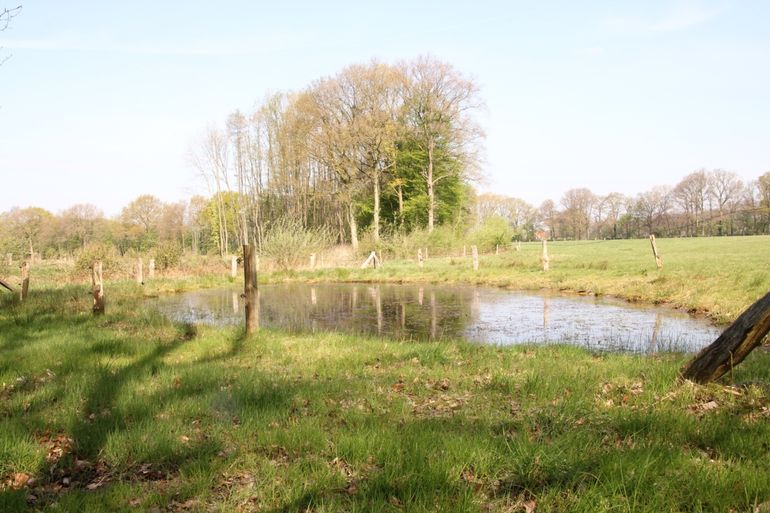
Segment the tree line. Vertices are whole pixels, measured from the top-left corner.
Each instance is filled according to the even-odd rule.
[[[558,204],[548,199],[537,208],[518,198],[468,191],[462,208],[465,212],[460,228],[503,223],[507,225],[506,236],[518,240],[533,240],[538,232],[543,231],[552,239],[604,239],[645,237],[650,234],[658,236],[708,236],[770,234],[770,171],[744,184],[734,172],[699,170],[688,175],[674,186],[658,186],[632,197],[617,193],[600,196],[583,187],[565,191]],[[168,245],[194,253],[216,254],[221,251],[219,230],[221,226],[219,204],[230,205],[226,221],[237,227],[237,193],[222,192],[208,197],[195,196],[186,201],[166,203],[151,195],[141,195],[124,207],[118,216],[107,218],[95,205],[79,204],[55,214],[38,207],[16,208],[0,213],[0,254],[13,254],[18,258],[38,257],[53,258],[72,256],[94,243],[111,245],[119,254],[148,252],[162,245]],[[399,217],[390,222],[400,223]]]
[[[494,216],[506,218],[519,239],[531,240],[538,231],[547,232],[550,239],[609,239],[645,237],[651,234],[670,237],[699,236],[748,235],[770,233],[770,171],[745,184],[736,173],[720,169],[710,170],[701,169],[687,175],[674,186],[656,186],[635,196],[629,196],[615,192],[603,196],[595,194],[587,188],[570,189],[563,194],[558,204],[549,198],[536,208],[521,199],[491,194],[480,194],[476,203],[477,219],[482,220]]]

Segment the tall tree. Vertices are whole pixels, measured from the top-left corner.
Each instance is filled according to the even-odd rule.
[[[422,172],[428,198],[428,217],[427,226],[429,231],[434,230],[436,205],[435,192],[436,184],[459,170],[467,172],[475,168],[478,161],[478,141],[484,134],[470,115],[481,106],[477,85],[471,80],[464,77],[450,65],[429,57],[421,57],[403,66],[409,82],[406,97],[406,118],[411,138],[418,143],[427,155],[427,163]],[[436,166],[435,154],[438,147],[443,145],[456,159],[462,162],[463,166],[442,168]]]
[[[589,232],[593,209],[596,202],[596,197],[588,188],[575,188],[565,192],[560,202],[564,208],[562,215],[571,236],[577,239],[585,239],[589,238]]]
[[[705,228],[703,223],[704,217],[704,210],[708,193],[708,180],[705,169],[700,170],[689,174],[678,183],[673,190],[673,196],[687,217],[689,222],[687,231],[691,235],[705,235]]]

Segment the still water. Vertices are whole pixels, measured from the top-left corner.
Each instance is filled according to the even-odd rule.
[[[443,339],[464,339],[476,342],[505,345],[524,343],[568,343],[599,351],[655,352],[668,350],[694,352],[714,341],[721,331],[704,320],[666,308],[638,306],[607,298],[564,296],[545,293],[511,291],[494,288],[465,286],[369,284],[292,284],[260,285],[260,325],[298,332],[334,331],[418,340]],[[151,306],[173,320],[218,325],[242,323],[244,305],[238,289],[212,289],[167,296],[149,300]]]

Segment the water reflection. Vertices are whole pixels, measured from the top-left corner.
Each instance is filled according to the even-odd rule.
[[[259,287],[261,326],[297,331],[338,331],[416,340],[458,338],[487,343],[500,344],[561,342],[584,346],[592,349],[649,352],[672,350],[696,351],[717,338],[719,330],[705,322],[682,313],[655,307],[644,308],[613,300],[506,291],[500,289],[456,286],[332,284],[284,284]],[[243,302],[239,292],[230,290],[204,290],[150,300],[160,311],[176,320],[214,324],[235,324],[243,322]]]

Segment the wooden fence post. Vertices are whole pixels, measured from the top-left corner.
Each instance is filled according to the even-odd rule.
[[[418,263],[418,265],[421,269],[423,266],[423,258],[422,249],[420,248],[418,248],[417,257]]]
[[[365,261],[362,263],[360,268],[363,269],[369,267],[370,265],[375,269],[381,266],[381,260],[377,255],[375,251],[372,251]]]
[[[478,250],[476,245],[472,245],[471,248],[473,265],[473,269],[474,271],[478,271],[479,267],[479,263]]]
[[[316,264],[316,253],[311,253],[310,256],[310,268],[311,270],[315,270]]]
[[[238,267],[238,265],[236,256],[232,256],[231,259],[231,265],[230,274],[231,278],[236,278],[238,273],[237,265]],[[245,259],[244,261],[244,267],[245,265]]]
[[[663,267],[663,263],[658,251],[654,234],[651,234],[649,238],[650,238],[651,245],[657,268],[660,269]]]
[[[29,263],[26,261],[21,264],[21,284],[20,297],[21,301],[25,301],[27,297],[28,293],[29,285],[29,275],[30,267]]]
[[[143,285],[144,281],[143,276],[143,262],[142,258],[137,258],[136,267],[136,282]]]
[[[547,239],[544,238],[542,241],[542,255],[541,260],[544,272],[549,271],[549,264],[550,260],[548,255],[547,246]]]
[[[464,259],[467,256],[466,245],[464,245],[463,247],[463,251],[462,255]]]
[[[495,255],[499,255],[499,244],[496,244],[495,251]]]
[[[426,247],[424,251],[424,259],[427,260],[428,258],[428,248]]]
[[[6,256],[6,263],[9,267],[10,266],[13,264],[13,257],[12,253],[7,253]]]
[[[155,259],[150,259],[148,265],[148,278],[152,280],[155,276],[156,264]]]
[[[245,324],[246,334],[250,335],[257,331],[259,322],[258,316],[259,308],[256,262],[256,253],[252,245],[243,245],[243,252],[244,282],[245,308]]]
[[[105,300],[103,282],[103,271],[102,273],[103,266],[101,261],[97,261],[92,264],[92,282],[93,304],[92,310],[94,315],[100,315],[105,313]]]

